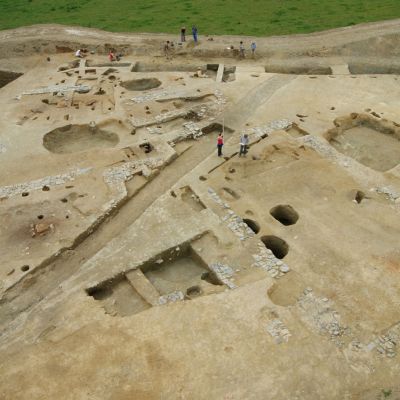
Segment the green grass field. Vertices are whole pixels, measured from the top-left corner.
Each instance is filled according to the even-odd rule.
[[[42,23],[54,23],[92,27],[119,32],[160,32],[177,33],[183,24],[188,28],[196,23],[200,34],[226,34],[263,36],[313,32],[338,27],[352,25],[364,22],[376,21],[400,17],[400,0],[249,0],[245,1],[239,0],[120,0],[0,0],[0,30]]]

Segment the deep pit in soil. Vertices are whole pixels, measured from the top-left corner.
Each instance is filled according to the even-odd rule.
[[[121,83],[121,86],[128,90],[133,91],[141,91],[148,90],[159,87],[162,83],[161,81],[156,78],[142,78],[144,79],[139,79],[126,81]]]
[[[288,205],[278,205],[270,210],[270,214],[283,225],[287,226],[295,224],[298,221],[299,217],[298,213],[296,212],[292,206]]]
[[[0,71],[0,88],[4,87],[5,86],[18,78],[24,74],[20,73],[6,71]]]
[[[52,153],[62,154],[73,153],[88,150],[95,148],[102,148],[113,147],[117,145],[119,141],[119,138],[117,134],[97,128],[93,128],[88,125],[68,125],[57,129],[56,129],[46,134],[43,139],[43,146]]]
[[[260,225],[255,221],[251,219],[243,219],[243,222],[256,234],[258,234],[260,230]]]
[[[283,259],[288,253],[289,249],[289,245],[282,239],[276,236],[270,235],[266,235],[261,238],[261,240],[267,248],[271,250],[275,257],[279,259]]]

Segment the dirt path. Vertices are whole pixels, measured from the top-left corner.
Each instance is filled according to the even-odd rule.
[[[253,115],[260,106],[271,98],[276,91],[290,83],[294,79],[298,76],[294,75],[278,75],[273,77],[251,90],[235,104],[226,111],[223,116],[226,126],[237,129],[243,125],[243,122]]]
[[[369,57],[379,59],[379,55],[394,57],[400,54],[398,43],[400,32],[399,19],[380,22],[374,22],[309,34],[286,36],[277,36],[254,38],[257,42],[257,53],[259,58],[268,58],[275,57],[279,59],[302,55],[311,57],[320,56],[348,56]],[[161,44],[166,40],[179,41],[177,35],[166,34],[124,33],[111,33],[95,29],[57,25],[35,25],[30,27],[26,27],[10,30],[0,31],[0,58],[7,58],[13,55],[46,53],[54,53],[60,50],[57,46],[74,49],[78,46],[82,46],[95,49],[97,53],[106,53],[110,46],[115,46],[137,56],[161,56]],[[226,50],[227,46],[233,45],[238,46],[241,39],[251,41],[244,36],[215,36],[212,41],[206,40],[205,36],[200,36],[200,42],[198,46],[189,41],[181,54],[182,58],[227,57],[232,59],[231,52]]]

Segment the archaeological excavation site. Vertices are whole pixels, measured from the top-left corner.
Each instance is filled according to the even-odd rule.
[[[39,25],[0,32],[0,400],[239,400],[302,399],[400,400],[400,21],[395,19],[306,35],[257,38],[257,54],[240,59],[230,47],[243,39],[248,46],[253,38],[201,36],[197,46],[190,40],[180,44],[174,35],[110,33],[94,29],[51,25]],[[177,42],[172,57],[165,57],[161,48],[167,39]],[[248,139],[247,153],[239,155],[240,142],[245,133]],[[217,136],[223,134],[222,156],[217,156]],[[107,59],[110,48],[121,56],[118,62]],[[75,56],[77,49],[83,49],[83,58]]]

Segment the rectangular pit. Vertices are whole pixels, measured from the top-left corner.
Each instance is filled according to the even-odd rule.
[[[114,316],[129,316],[146,310],[153,306],[163,305],[163,300],[178,293],[177,299],[192,299],[204,294],[204,288],[208,287],[207,291],[210,292],[210,287],[217,287],[221,288],[223,284],[193,248],[191,243],[186,243],[168,250],[145,263],[138,268],[127,272],[87,290],[87,294],[100,302],[107,314]],[[213,289],[218,291],[223,289]]]
[[[182,253],[178,253],[176,258],[169,259],[169,258],[160,264],[155,263],[141,268],[145,276],[153,285],[162,296],[176,291],[180,291],[185,295],[189,289],[195,286],[199,286],[202,282],[202,275],[208,272],[207,265],[202,262],[191,249],[189,246],[188,248],[183,250]]]
[[[400,162],[400,129],[394,123],[384,120],[379,120],[365,114],[352,114],[351,116],[337,120],[338,127],[332,130],[328,134],[328,139],[330,143],[336,150],[349,157],[368,167],[381,172],[387,171],[397,166]]]
[[[112,280],[105,282],[98,286],[87,290],[88,295],[92,296],[96,300],[100,302],[106,313],[112,316],[121,316],[123,317],[132,315],[146,310],[152,306],[142,298],[132,286],[125,276],[123,276]]]

